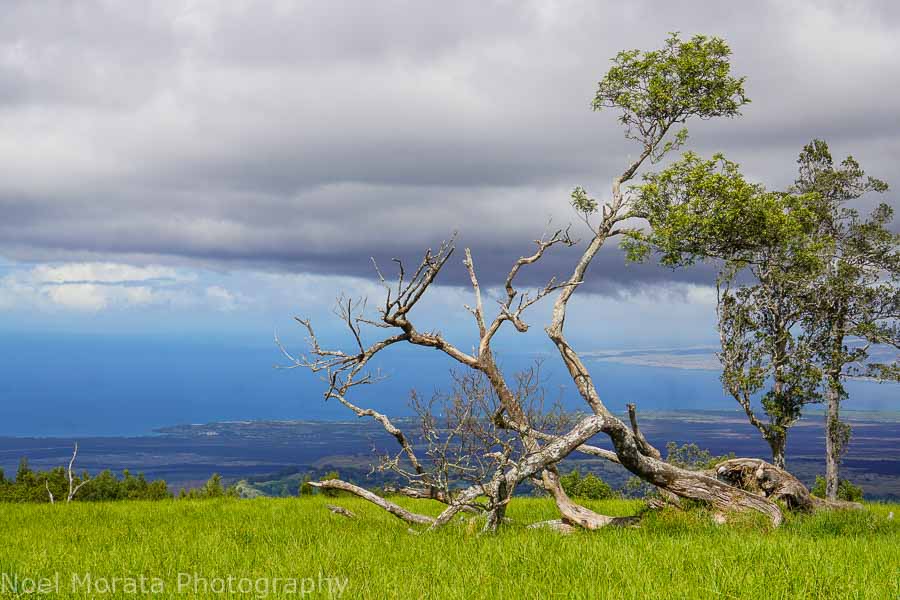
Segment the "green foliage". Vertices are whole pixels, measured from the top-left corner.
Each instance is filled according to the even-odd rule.
[[[700,448],[697,444],[693,443],[684,444],[680,446],[676,443],[671,441],[666,444],[667,453],[666,462],[685,469],[692,470],[705,470],[713,468],[719,463],[723,461],[735,458],[734,452],[727,455],[717,456],[712,455],[708,450]]]
[[[160,500],[172,497],[164,480],[148,481],[142,473],[134,476],[127,470],[123,471],[122,479],[117,478],[111,471],[105,470],[92,479],[87,472],[74,476],[74,486],[85,482],[73,500],[87,502],[95,502],[125,500]],[[63,467],[57,467],[48,471],[34,471],[30,468],[26,459],[21,459],[15,481],[0,482],[0,502],[31,502],[44,503],[49,502],[48,487],[58,501],[68,496],[69,485],[67,473]]]
[[[900,307],[900,235],[891,231],[889,226],[893,218],[893,208],[882,202],[865,218],[848,203],[870,193],[884,193],[888,188],[887,183],[867,175],[851,155],[835,166],[827,144],[818,138],[805,146],[798,160],[799,170],[793,189],[819,197],[815,235],[830,241],[824,267],[806,295],[804,327],[810,332],[817,358],[829,379],[830,390],[842,399],[845,395],[841,380],[848,375],[860,375],[890,380],[900,380],[900,371],[896,360],[891,363],[870,362],[867,344],[848,345],[844,340],[855,337],[874,343],[897,345],[900,341],[896,318]]]
[[[571,497],[575,495],[577,488],[581,481],[581,476],[580,472],[577,468],[560,477],[560,484],[567,495]]]
[[[621,52],[612,60],[613,64],[599,84],[592,106],[596,110],[611,108],[620,110],[619,120],[626,128],[626,137],[640,141],[655,151],[653,158],[658,160],[665,153],[678,147],[686,140],[687,130],[680,130],[673,140],[663,145],[659,145],[672,126],[693,117],[704,119],[737,116],[741,106],[749,102],[744,90],[744,78],[731,77],[730,48],[721,38],[697,35],[688,40],[682,40],[678,33],[672,33],[662,49],[650,51],[630,50]]]
[[[16,482],[20,484],[27,484],[33,482],[34,474],[30,467],[27,458],[22,457],[19,462],[16,475]]]
[[[102,471],[93,478],[86,472],[74,477],[74,486],[85,482],[73,500],[80,502],[136,501],[157,501],[173,498],[165,480],[148,481],[143,472],[133,476],[127,468],[119,478],[109,470]],[[48,487],[57,500],[63,500],[68,496],[69,485],[67,473],[63,467],[57,467],[45,472],[36,472],[31,469],[25,458],[20,461],[15,482],[0,477],[0,502],[24,503],[26,502],[49,503]],[[221,476],[215,473],[202,488],[189,490],[182,489],[177,497],[188,499],[207,499],[227,497],[238,497],[240,494],[237,486],[224,487]]]
[[[826,434],[833,450],[833,457],[838,463],[850,442],[850,427],[839,419],[838,405],[848,397],[844,384],[846,376],[861,375],[883,380],[900,380],[900,370],[896,356],[891,362],[883,363],[869,359],[870,344],[900,345],[900,331],[897,320],[900,309],[900,234],[893,233],[889,227],[893,217],[893,208],[881,202],[866,219],[848,203],[870,193],[884,193],[888,188],[887,183],[866,175],[852,155],[835,165],[827,144],[818,138],[804,147],[798,160],[798,176],[794,185],[794,190],[814,194],[819,200],[814,235],[829,242],[820,273],[803,292],[803,328],[808,334],[813,356],[824,374],[830,406]],[[866,343],[847,343],[855,338]]]
[[[172,498],[164,480],[147,481],[143,473],[133,476],[127,468],[122,475],[122,479],[118,479],[111,471],[105,470],[92,479],[79,491],[77,499],[84,501],[150,500],[160,500]]]
[[[838,499],[853,502],[861,502],[863,499],[863,492],[862,488],[845,479],[840,479],[837,493]],[[817,497],[826,498],[826,478],[817,475],[814,486],[811,488],[810,492]]]
[[[240,497],[240,491],[237,485],[233,485],[228,487],[224,487],[222,477],[218,473],[214,473],[206,483],[202,487],[185,490],[183,488],[179,494],[179,499],[198,500],[203,500],[223,498],[236,498]]]
[[[582,477],[578,469],[573,469],[569,474],[560,477],[560,483],[567,495],[573,498],[584,498],[594,500],[609,499],[617,496],[610,486],[598,477],[590,473]]]
[[[598,207],[598,201],[588,196],[584,188],[578,185],[571,194],[571,205],[579,212],[587,214],[596,212]]]
[[[310,474],[305,474],[303,477],[298,490],[298,495],[301,497],[306,497],[314,495],[314,487],[310,484],[311,478]]]
[[[626,138],[637,141],[641,147],[641,155],[617,181],[629,180],[643,161],[658,162],[668,153],[682,147],[688,137],[688,130],[682,127],[676,131],[672,128],[692,118],[737,117],[741,106],[749,102],[744,90],[745,78],[731,76],[730,49],[721,38],[698,35],[683,41],[678,33],[672,33],[666,40],[663,48],[651,51],[631,50],[620,52],[612,60],[613,64],[600,82],[592,103],[593,110],[615,109],[619,111],[619,120],[624,126]],[[571,205],[586,218],[598,211],[599,203],[580,186],[571,193]]]
[[[204,496],[208,498],[218,498],[224,496],[225,491],[222,485],[222,478],[218,473],[214,473],[210,478],[202,489]]]
[[[617,495],[608,484],[598,477],[593,474],[587,474],[581,481],[576,490],[576,497],[585,498],[593,500],[601,500],[613,498]]]
[[[814,224],[814,199],[811,195],[768,192],[763,186],[746,181],[737,164],[718,154],[707,160],[687,151],[681,159],[660,172],[645,174],[643,183],[634,187],[633,214],[647,220],[651,227],[649,231],[629,231],[622,245],[631,261],[646,260],[655,250],[661,263],[671,267],[692,265],[698,260],[713,258],[729,261],[733,267],[758,260],[760,252],[770,248],[801,252],[804,261],[815,261],[813,251],[798,245],[804,241],[797,236],[813,231]]]

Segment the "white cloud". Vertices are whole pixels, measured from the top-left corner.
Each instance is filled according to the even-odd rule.
[[[139,282],[154,280],[167,280],[172,281],[189,280],[196,277],[189,274],[181,273],[172,268],[155,265],[145,266],[138,266],[118,263],[102,262],[93,263],[70,263],[54,265],[38,265],[31,270],[31,277],[35,282],[60,284],[86,282],[93,283],[116,283]]]
[[[205,293],[208,304],[219,310],[226,312],[230,312],[238,309],[248,304],[248,299],[240,294],[232,292],[220,286],[211,286],[206,288]]]
[[[0,280],[0,310],[28,309],[42,311],[66,310],[70,311],[93,312],[114,309],[135,309],[153,307],[188,309],[207,306],[215,310],[231,311],[240,308],[246,304],[240,295],[220,286],[203,287],[196,285],[199,273],[157,265],[137,265],[107,262],[86,263],[47,263],[28,267],[14,263],[4,266],[9,270]]]
[[[49,287],[44,290],[47,297],[54,303],[62,307],[75,310],[96,311],[106,308],[109,302],[108,290],[94,284],[69,284]]]

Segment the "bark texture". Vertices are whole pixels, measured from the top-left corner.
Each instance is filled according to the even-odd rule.
[[[761,495],[767,498],[784,502],[791,510],[810,511],[815,508],[814,500],[808,489],[795,477],[783,469],[759,459],[747,458],[738,458],[724,461],[715,466],[715,474],[719,479],[749,492]]]
[[[836,384],[831,384],[827,394],[826,431],[825,439],[826,445],[826,472],[825,476],[826,482],[826,499],[832,502],[838,501],[839,475],[839,465],[841,450],[841,424],[839,411],[840,399]]]

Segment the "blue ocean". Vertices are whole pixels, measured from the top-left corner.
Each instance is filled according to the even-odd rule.
[[[155,428],[178,424],[233,420],[280,419],[327,420],[348,419],[347,409],[322,399],[324,384],[318,376],[301,369],[285,370],[274,367],[286,362],[271,339],[266,335],[193,339],[175,336],[127,335],[4,335],[0,339],[0,436],[128,436],[152,433]],[[605,404],[617,412],[633,401],[641,411],[680,410],[735,410],[735,402],[723,394],[717,371],[633,365],[591,359],[590,366]],[[453,362],[439,352],[403,347],[389,350],[376,365],[387,378],[382,382],[353,391],[359,403],[396,415],[409,414],[408,397],[414,387],[421,395],[447,389]],[[845,406],[851,410],[900,411],[900,386],[853,380],[848,386],[852,395]],[[549,354],[541,368],[549,401],[559,398],[568,409],[583,408],[559,361]],[[509,352],[500,356],[504,368],[511,373],[531,365],[539,354]]]

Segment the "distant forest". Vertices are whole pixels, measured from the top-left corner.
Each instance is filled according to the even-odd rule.
[[[162,500],[175,498],[164,479],[148,481],[142,472],[134,476],[126,468],[120,478],[107,469],[92,478],[87,472],[70,477],[70,473],[62,466],[46,471],[36,471],[30,468],[27,458],[20,461],[14,480],[8,479],[0,468],[0,502],[22,503],[26,502],[45,503],[73,500],[93,502],[131,500]],[[177,497],[183,499],[204,499],[239,495],[236,486],[224,487],[220,474],[213,474],[203,487],[187,490],[182,488]]]

